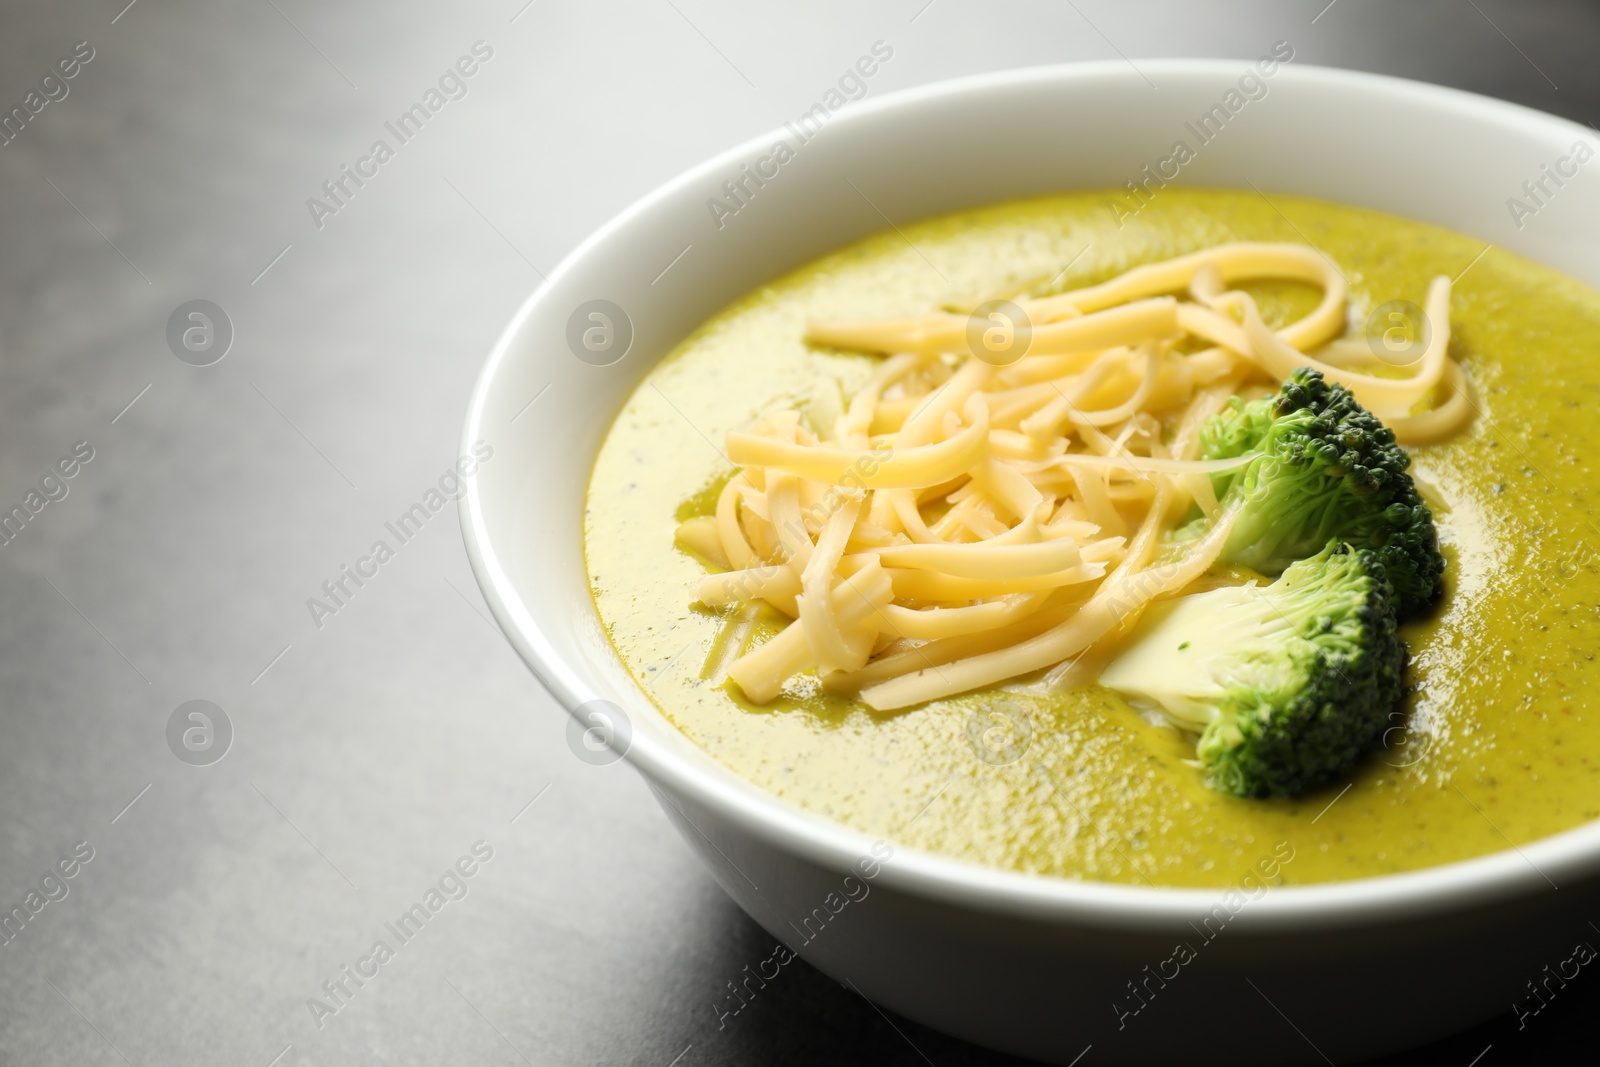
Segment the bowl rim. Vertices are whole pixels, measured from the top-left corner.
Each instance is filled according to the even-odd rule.
[[[1600,868],[1599,819],[1528,843],[1473,858],[1401,872],[1338,881],[1275,887],[1245,908],[1230,927],[1270,934],[1366,926],[1487,906],[1550,889]],[[876,883],[910,895],[976,911],[1040,921],[1132,930],[1173,927],[1209,910],[1234,887],[1172,887],[1091,881],[988,867],[896,844]],[[646,729],[634,728],[625,756],[651,782],[716,814],[768,845],[834,871],[846,872],[881,839],[795,806],[733,774],[708,775]],[[465,545],[475,578],[504,635],[546,689],[569,713],[601,693],[559,656],[505,570],[485,520],[479,480],[469,478],[458,506]],[[473,388],[462,436],[462,455],[485,434],[485,407],[529,320],[559,281],[612,235],[631,226],[685,187],[724,172],[783,135],[781,126],[750,137],[685,170],[634,201],[574,247],[523,302],[495,343]],[[1275,76],[1323,90],[1368,89],[1490,123],[1545,130],[1568,138],[1594,132],[1585,126],[1532,108],[1470,92],[1388,75],[1296,63],[1280,67]],[[830,124],[867,122],[896,110],[993,87],[1126,77],[1127,63],[1106,61],[1036,65],[936,81],[854,103]],[[1178,76],[1236,74],[1241,59],[1154,58],[1139,60],[1141,71]]]

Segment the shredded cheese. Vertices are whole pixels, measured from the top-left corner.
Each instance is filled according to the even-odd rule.
[[[876,711],[891,711],[1055,667],[1048,677],[1076,675],[1070,665],[1131,626],[1146,604],[1182,592],[1216,561],[1239,506],[1218,501],[1209,476],[1250,463],[1252,458],[1198,461],[1200,427],[1234,395],[1268,392],[1298,367],[1309,366],[1347,387],[1407,444],[1435,442],[1461,429],[1474,410],[1466,377],[1448,354],[1450,281],[1436,278],[1426,298],[1429,339],[1411,368],[1389,368],[1346,333],[1348,288],[1338,267],[1315,249],[1289,244],[1237,243],[1134,269],[1099,285],[1012,304],[1027,321],[1007,335],[1023,348],[998,359],[969,346],[974,317],[943,312],[878,321],[810,323],[808,342],[888,356],[829,426],[805,426],[796,411],[777,411],[726,438],[727,458],[741,469],[725,484],[713,516],[683,523],[678,542],[724,572],[701,579],[693,593],[701,603],[733,612],[738,648],[720,650],[718,670],[757,704],[775,700],[793,675],[815,669],[829,690],[854,694]],[[1267,327],[1252,296],[1232,286],[1244,280],[1292,280],[1319,286],[1324,296],[1312,313],[1275,331]],[[1163,536],[1195,505],[1210,524],[1180,558],[1155,562]],[[747,650],[754,613],[763,604],[791,620],[775,637]]]

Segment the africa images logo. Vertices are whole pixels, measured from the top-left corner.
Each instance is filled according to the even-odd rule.
[[[368,181],[377,177],[381,168],[395,157],[398,147],[404,146],[421,133],[425,125],[451,101],[464,99],[469,93],[469,81],[494,55],[494,48],[481,39],[472,44],[469,55],[463,55],[440,75],[436,85],[425,90],[420,100],[401,112],[393,121],[386,121],[383,126],[395,143],[381,137],[374,141],[366,154],[356,159],[353,167],[341,163],[338,174],[322,183],[322,197],[312,196],[307,199],[306,206],[312,221],[319,231],[325,226],[327,218],[338,214]]]
[[[814,139],[828,121],[851,102],[864,98],[870,89],[867,80],[894,56],[894,49],[882,39],[871,44],[870,54],[862,56],[837,79],[836,87],[828,88],[819,100],[797,118],[784,124],[794,140],[781,139],[770,146],[768,153],[755,161],[754,166],[744,164],[737,175],[721,183],[723,198],[711,197],[706,200],[706,206],[719,231],[753,199],[758,191],[779,175],[781,167],[796,158],[799,149]]]

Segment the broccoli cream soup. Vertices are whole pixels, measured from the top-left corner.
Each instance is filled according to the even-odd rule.
[[[1600,721],[1584,695],[1599,683],[1600,581],[1589,456],[1600,441],[1600,293],[1472,238],[1371,211],[1286,196],[1168,188],[1131,219],[1102,192],[1046,197],[955,215],[875,236],[767,285],[709,320],[648,375],[618,415],[594,465],[584,520],[592,596],[616,650],[642,688],[687,737],[748,781],[808,811],[913,848],[1002,869],[1122,883],[1222,887],[1258,870],[1285,884],[1339,880],[1422,868],[1519,845],[1600,816]]]

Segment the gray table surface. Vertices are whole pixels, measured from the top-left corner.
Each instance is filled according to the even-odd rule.
[[[0,108],[18,107],[80,40],[94,52],[0,151],[0,512],[49,499],[0,551],[0,909],[31,912],[0,950],[0,1062],[8,1064],[743,1064],[1011,1062],[877,1010],[800,964],[723,1025],[712,1006],[743,966],[766,956],[770,939],[720,894],[627,766],[590,767],[568,752],[562,714],[488,622],[448,509],[321,626],[305,605],[452,464],[468,393],[492,340],[541,276],[589,232],[634,199],[703,157],[798,114],[876,39],[895,48],[872,94],[976,72],[1056,61],[1182,55],[1253,57],[1283,38],[1299,61],[1382,71],[1497,95],[1587,122],[1600,116],[1600,10],[1591,4],[1488,1],[1190,4],[902,2],[759,6],[706,0],[372,3],[13,0],[0,9]],[[1408,1057],[1409,1062],[1492,1065],[1534,1059],[1579,1039],[1600,987],[1582,982],[1521,1031],[1507,1018]],[[479,40],[492,52],[425,128],[318,225],[308,201]],[[307,1005],[441,877],[454,899],[330,1017]],[[165,335],[169,315],[194,298],[220,305],[235,335],[225,359],[197,367],[176,358]],[[217,733],[168,744],[174,710],[194,699],[215,704]],[[82,441],[94,454],[70,479],[40,481]],[[459,882],[444,875],[477,844],[493,856]],[[234,735],[225,758],[202,766],[219,748],[224,716]]]

